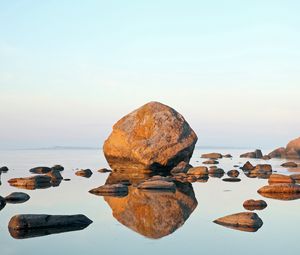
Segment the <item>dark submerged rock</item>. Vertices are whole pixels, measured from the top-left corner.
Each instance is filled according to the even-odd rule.
[[[226,182],[239,182],[242,180],[240,178],[232,177],[228,178],[223,178],[222,180]]]
[[[42,166],[40,167],[36,167],[29,170],[31,173],[38,174],[45,174],[51,171],[51,168]]]
[[[215,160],[211,160],[213,159],[205,161],[204,160],[203,164],[219,164],[219,161]]]
[[[63,171],[64,169],[64,167],[60,165],[55,165],[50,169],[58,171]]]
[[[9,170],[7,166],[2,166],[4,167],[0,167],[0,175],[3,171],[3,173],[9,172],[7,171]]]
[[[6,200],[1,196],[0,197],[0,211],[4,208],[6,204]]]
[[[20,215],[16,215],[12,217],[8,225],[9,232],[13,238],[20,239],[42,236],[70,231],[81,230],[85,228],[93,222],[84,215],[57,215],[35,214],[22,214]]]
[[[30,198],[31,197],[27,194],[22,192],[14,192],[9,195],[5,197],[5,199],[6,203],[15,204],[23,203],[29,200]]]

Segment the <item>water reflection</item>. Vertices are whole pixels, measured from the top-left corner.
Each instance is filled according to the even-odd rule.
[[[149,178],[151,174],[122,174],[113,172],[109,176],[105,184],[126,183],[130,184],[128,195],[124,197],[119,197],[105,196],[104,198],[112,210],[113,215],[121,224],[146,237],[156,239],[166,236],[172,233],[184,224],[196,207],[197,203],[191,183],[181,183],[175,181],[176,187],[176,191],[158,191],[142,190],[137,188],[137,185],[141,182]]]

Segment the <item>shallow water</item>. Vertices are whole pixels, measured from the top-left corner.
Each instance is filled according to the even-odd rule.
[[[267,184],[267,180],[247,177],[241,172],[240,177],[242,182],[234,183],[227,183],[218,178],[210,178],[206,183],[196,182],[191,185],[185,184],[174,193],[156,193],[130,192],[128,197],[121,197],[117,198],[96,196],[87,192],[91,189],[103,185],[110,173],[98,173],[96,169],[108,167],[101,150],[10,150],[0,152],[1,160],[0,165],[7,165],[10,170],[1,175],[0,195],[4,197],[12,192],[22,191],[30,195],[31,199],[22,204],[7,204],[0,212],[0,240],[1,254],[121,254],[161,254],[165,253],[174,254],[255,254],[291,254],[297,251],[298,245],[298,228],[300,221],[300,200],[284,201],[261,197],[257,192],[259,188]],[[74,231],[26,239],[16,239],[11,236],[8,230],[8,222],[13,215],[26,213],[37,214],[84,214],[94,222],[83,230]],[[227,228],[213,223],[214,219],[231,214],[246,211],[241,204],[248,199],[264,199],[269,206],[265,209],[257,212],[264,224],[257,232],[244,232]],[[29,169],[39,165],[51,166],[55,164],[62,164],[66,169],[62,172],[63,178],[70,178],[70,181],[62,181],[59,186],[45,189],[25,190],[9,186],[7,180],[11,178],[31,176]],[[237,156],[245,151],[230,149],[213,149],[213,151],[224,153],[230,153],[235,157],[220,159],[219,166],[227,172],[236,164],[242,165],[248,159],[241,159]],[[253,164],[269,162],[276,171],[291,174],[291,170],[280,167],[284,160],[273,160],[268,161],[256,160],[249,160]],[[195,166],[201,165],[200,154],[212,151],[211,149],[196,149],[190,163]],[[89,178],[79,177],[74,174],[76,168],[89,168],[93,170],[93,175]]]

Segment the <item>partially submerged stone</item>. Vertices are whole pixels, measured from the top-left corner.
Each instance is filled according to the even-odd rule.
[[[295,182],[294,179],[293,179],[289,176],[281,174],[272,174],[271,176],[270,174],[269,181],[268,179],[269,184],[280,183],[293,183]]]
[[[223,178],[222,180],[226,182],[239,182],[242,180],[240,178],[234,177],[231,177],[227,178]]]
[[[174,183],[172,182],[161,180],[149,180],[151,181],[146,181],[141,183],[138,185],[138,189],[155,190],[162,190],[171,191],[175,191],[176,187]]]
[[[219,218],[213,222],[216,223],[220,225],[238,230],[250,232],[256,232],[263,224],[263,222],[256,213],[250,212],[243,212],[235,214],[234,214]]]
[[[299,165],[294,162],[286,162],[281,165],[283,167],[290,168],[299,167],[297,166]]]
[[[285,148],[283,147],[276,149],[270,153],[269,154],[270,157],[273,158],[282,158],[295,159],[299,159],[300,157],[300,137],[297,138],[289,142]]]
[[[240,171],[234,169],[229,171],[228,170],[227,175],[230,177],[238,177],[240,173],[238,172]]]
[[[226,154],[222,156],[225,158],[232,158],[232,155],[230,154]]]
[[[224,156],[220,153],[208,153],[206,154],[202,154],[201,157],[202,158],[217,159],[219,159],[223,157]]]
[[[64,169],[64,167],[60,165],[56,164],[58,165],[55,165],[50,169],[58,171],[63,171]]]
[[[245,171],[250,171],[254,169],[255,167],[248,161],[240,168]]]
[[[35,214],[22,214],[13,216],[9,222],[8,227],[10,233],[13,238],[20,239],[41,236],[52,234],[60,233],[70,231],[81,230],[85,228],[93,222],[84,215],[57,215]]]
[[[79,176],[88,178],[92,176],[91,175],[94,173],[89,169],[81,169],[83,170],[79,170],[74,173],[78,176]]]
[[[266,208],[267,207],[267,203],[263,200],[257,200],[249,199],[251,200],[247,200],[243,203],[243,207],[246,209],[251,211],[256,210],[262,210]]]
[[[187,174],[190,175],[197,175],[199,176],[208,175],[208,168],[204,166],[199,166],[197,167],[193,167],[188,170]]]
[[[127,195],[128,191],[128,186],[123,184],[105,184],[107,185],[103,185],[97,188],[95,188],[89,191],[91,193],[95,195],[104,196],[112,196],[117,195],[115,196],[123,195]]]
[[[211,160],[204,161],[203,164],[219,164],[219,161],[210,159]]]
[[[11,186],[27,189],[45,188],[53,186],[51,184],[51,177],[44,175],[36,175],[36,176],[20,178],[13,178],[9,180],[8,181]]]
[[[51,171],[52,169],[50,167],[40,166],[41,167],[36,167],[32,168],[29,170],[31,173],[38,174],[45,174]]]
[[[123,170],[128,172],[133,170],[138,171],[143,169],[150,170],[164,170],[169,171],[182,161],[188,163],[192,155],[197,139],[196,135],[189,125],[181,115],[173,109],[163,104],[156,102],[150,102],[125,116],[116,123],[113,127],[113,131],[105,142],[103,148],[104,154],[109,164],[112,169]]]
[[[4,199],[1,195],[0,197],[0,211],[5,207],[6,203],[5,197]]]
[[[259,159],[263,157],[263,155],[261,151],[261,150],[258,149],[253,152],[248,152],[240,155],[241,158],[255,158]]]
[[[29,200],[30,198],[31,197],[27,194],[22,192],[14,192],[5,197],[5,199],[6,203],[15,204],[23,203]]]
[[[265,197],[270,198],[281,200],[292,200],[299,199],[300,197],[300,185],[294,184],[290,184],[286,183],[284,184],[278,184],[268,185],[261,188],[257,191],[260,194]]]
[[[0,175],[2,172],[5,173],[9,170],[7,166],[4,166],[0,167]]]
[[[254,169],[250,171],[253,173],[261,173],[268,172],[272,172],[272,166],[269,164],[260,164],[256,165]]]
[[[100,173],[105,173],[110,172],[112,171],[106,168],[102,168],[97,171]]]
[[[224,173],[225,173],[223,169],[219,168],[209,168],[209,175],[215,175],[213,174],[220,175],[224,175]]]
[[[299,183],[300,181],[300,174],[293,174],[289,176],[297,183]]]

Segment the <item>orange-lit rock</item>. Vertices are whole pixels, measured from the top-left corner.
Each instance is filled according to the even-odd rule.
[[[189,162],[191,157],[197,140],[197,136],[183,117],[178,112],[166,105],[156,102],[150,102],[125,116],[116,123],[113,127],[113,131],[105,142],[103,148],[104,154],[111,168],[126,171],[146,169],[150,170],[165,169],[170,170],[182,161]]]

